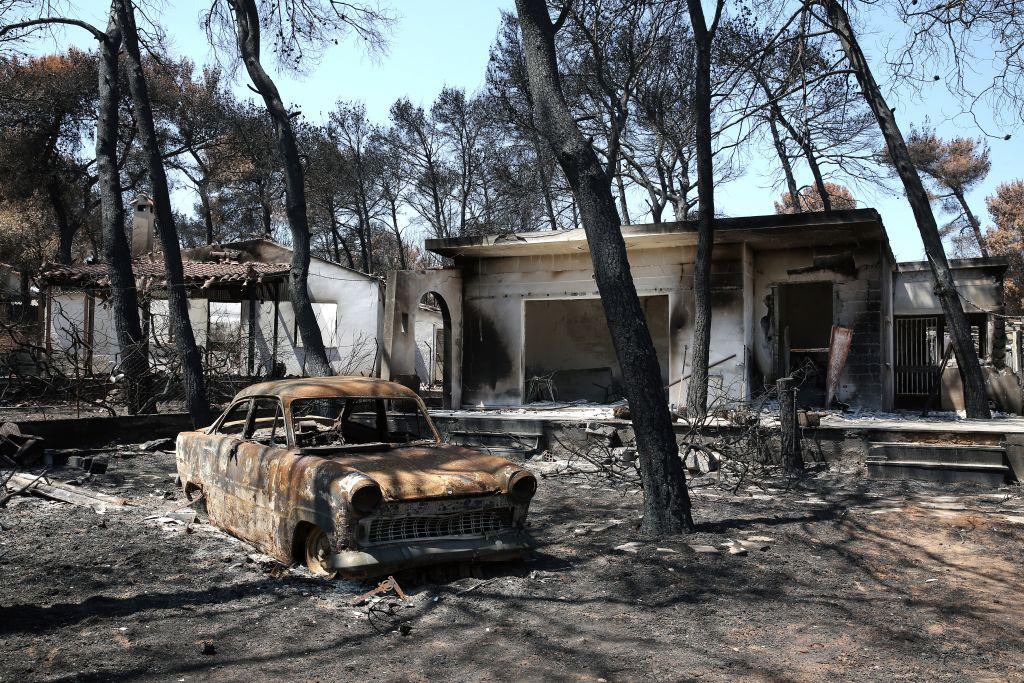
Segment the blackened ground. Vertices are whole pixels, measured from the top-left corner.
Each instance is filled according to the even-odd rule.
[[[1024,680],[1024,602],[1021,597],[1024,506],[1020,490],[943,489],[921,484],[871,482],[850,474],[819,473],[792,490],[744,490],[734,496],[712,487],[695,491],[695,514],[702,531],[689,537],[646,542],[636,534],[639,493],[607,488],[597,481],[544,477],[531,517],[541,548],[526,561],[488,566],[465,578],[431,582],[418,575],[398,577],[411,596],[409,607],[387,598],[369,608],[351,606],[352,598],[372,585],[314,579],[303,570],[275,567],[245,545],[202,523],[191,527],[147,517],[183,504],[169,477],[174,459],[168,453],[112,458],[109,473],[80,484],[130,496],[140,509],[108,513],[30,498],[18,498],[0,513],[0,680],[525,680]],[[769,537],[768,548],[741,555],[694,553],[688,543],[714,545],[751,536]],[[642,541],[637,555],[612,549],[630,541]]]

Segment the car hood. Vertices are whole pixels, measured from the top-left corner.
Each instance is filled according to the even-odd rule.
[[[480,451],[453,445],[417,445],[394,448],[384,452],[346,455],[343,460],[345,466],[361,472],[375,480],[381,488],[386,500],[410,500],[441,497],[477,495],[504,492],[510,475],[521,468],[504,459]]]

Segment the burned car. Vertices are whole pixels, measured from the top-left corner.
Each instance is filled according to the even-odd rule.
[[[203,495],[210,522],[286,563],[301,562],[318,575],[369,576],[425,564],[515,558],[534,545],[524,526],[537,483],[533,473],[508,461],[481,451],[443,443],[418,394],[399,384],[370,377],[284,379],[253,385],[241,391],[211,427],[178,435],[175,455],[181,483],[190,499]]]

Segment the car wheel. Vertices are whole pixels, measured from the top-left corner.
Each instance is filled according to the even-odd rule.
[[[307,567],[314,575],[326,578],[334,578],[338,572],[329,568],[327,563],[332,551],[330,540],[326,533],[320,527],[313,527],[306,536],[305,543],[305,562]]]

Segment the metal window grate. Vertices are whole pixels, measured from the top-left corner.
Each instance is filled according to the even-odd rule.
[[[898,318],[895,322],[895,366],[896,394],[907,396],[923,396],[929,394],[935,381],[934,375],[940,363],[942,350],[938,336],[938,317],[922,317],[920,318]]]
[[[367,542],[371,544],[405,541],[482,535],[497,532],[510,526],[510,516],[507,510],[468,510],[467,511],[448,515],[383,518],[371,520]]]

